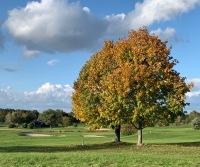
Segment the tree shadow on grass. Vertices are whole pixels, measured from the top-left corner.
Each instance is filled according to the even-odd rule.
[[[197,142],[187,142],[173,143],[156,143],[146,144],[146,146],[152,146],[154,145],[159,146],[157,145],[164,146],[175,146],[190,147],[200,147],[200,141],[195,141]]]
[[[136,148],[136,147],[135,143],[128,143],[124,142],[118,143],[110,142],[108,143],[99,144],[83,145],[79,145],[55,146],[0,146],[0,153],[15,153],[32,152],[45,153],[62,152],[66,152],[85,151],[107,149],[116,149],[117,152],[117,149],[121,149]],[[200,142],[185,142],[181,143],[168,143],[158,144],[163,146],[165,145],[167,146],[172,145],[176,146],[193,147],[200,147]],[[149,144],[143,146],[145,147],[156,145],[159,145],[155,143],[153,144]]]
[[[200,147],[200,142],[199,141],[197,142],[189,142],[175,143],[170,143],[167,145],[174,145],[179,146],[192,147]]]
[[[28,152],[36,152],[47,153],[60,152],[64,152],[81,151],[95,150],[106,149],[121,149],[131,147],[129,146],[133,145],[132,143],[128,143],[122,142],[117,144],[112,142],[110,143],[97,144],[87,145],[81,145],[63,146],[4,146],[6,147],[1,146],[0,149],[0,153],[11,153]]]

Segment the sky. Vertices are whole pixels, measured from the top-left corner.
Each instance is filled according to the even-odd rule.
[[[196,110],[200,111],[200,69],[199,65],[200,59],[200,29],[200,0],[122,0],[84,0],[80,1],[72,0],[20,0],[16,1],[10,0],[3,0],[0,6],[0,108],[12,108],[35,109],[41,111],[50,108],[55,109],[59,108],[69,112],[71,111],[71,97],[73,90],[73,83],[77,78],[81,68],[94,52],[101,48],[103,41],[108,39],[115,40],[127,36],[128,31],[132,30],[136,30],[141,27],[146,26],[151,34],[157,35],[164,41],[169,41],[168,46],[172,47],[171,56],[179,60],[179,64],[174,68],[183,76],[187,78],[187,82],[193,82],[194,86],[191,92],[187,93],[187,102],[191,103],[186,109],[187,111]]]

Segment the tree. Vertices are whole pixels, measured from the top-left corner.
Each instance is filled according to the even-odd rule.
[[[68,126],[72,125],[72,123],[70,119],[70,117],[64,116],[62,119],[62,124],[64,127],[68,127]]]
[[[2,109],[1,108],[2,112],[6,113],[6,117],[4,118],[4,122],[15,124],[19,124],[18,125],[25,123],[29,123],[35,120],[37,120],[39,113],[38,111],[34,110],[33,111],[29,110],[22,110],[16,109],[18,110],[10,109]]]
[[[9,112],[4,109],[0,109],[0,122],[3,123],[6,121],[6,116]]]
[[[13,123],[12,117],[12,113],[9,112],[6,116],[5,118],[5,122],[8,123],[8,124]]]
[[[122,124],[131,123],[138,131],[138,145],[142,145],[142,129],[162,121],[173,121],[177,116],[182,114],[185,106],[185,95],[189,90],[191,86],[185,83],[185,78],[180,76],[180,74],[172,68],[179,62],[177,60],[170,56],[170,50],[167,46],[167,42],[162,42],[157,36],[151,35],[148,32],[146,28],[135,31],[130,31],[128,38],[122,39],[115,42],[110,41],[106,41],[103,48],[91,57],[91,58],[82,69],[77,80],[74,84],[73,103],[73,111],[76,117],[88,125],[97,128],[102,125],[109,124],[115,127],[116,136],[118,143],[120,140],[120,128]]]
[[[196,117],[192,122],[192,124],[194,128],[194,129],[199,130],[200,128],[200,117]]]
[[[188,122],[190,123],[196,118],[200,118],[200,113],[196,111],[193,111],[189,113],[188,118]]]
[[[5,121],[6,123],[6,115],[9,113],[11,113],[15,111],[14,109],[2,109],[1,107],[0,112],[0,122],[4,123]]]
[[[53,127],[58,126],[58,124],[62,122],[62,111],[60,110],[55,110],[49,109],[45,111],[39,115],[39,120],[44,122],[45,124],[51,126],[49,127],[55,126]]]

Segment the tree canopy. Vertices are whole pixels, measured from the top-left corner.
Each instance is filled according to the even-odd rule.
[[[174,120],[177,116],[183,113],[183,109],[186,105],[185,100],[185,95],[191,87],[185,83],[185,78],[180,76],[180,74],[173,67],[179,62],[170,55],[170,48],[167,47],[167,43],[162,41],[156,36],[150,35],[147,29],[143,28],[129,33],[128,38],[121,39],[115,42],[111,41],[106,41],[103,48],[93,55],[90,60],[86,62],[85,66],[83,67],[77,80],[74,84],[73,103],[73,111],[76,117],[90,126],[97,127],[104,125],[121,125],[127,123],[133,124],[137,129],[142,130],[145,126],[153,125],[159,121],[165,120],[170,121]]]

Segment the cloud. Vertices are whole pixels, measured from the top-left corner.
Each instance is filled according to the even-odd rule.
[[[47,65],[51,66],[55,66],[58,62],[59,64],[59,60],[55,59],[51,59],[53,60],[49,60],[47,63]]]
[[[6,65],[0,64],[0,71],[4,71],[12,73],[12,72],[16,72],[18,69],[17,65],[12,64],[8,65]]]
[[[192,82],[194,85],[193,90],[192,88],[191,92],[188,92],[187,95],[187,100],[190,104],[190,106],[188,108],[191,110],[196,110],[200,111],[200,78],[196,78],[188,80],[188,82]]]
[[[27,49],[25,46],[23,49],[23,53],[25,57],[31,58],[36,56],[40,54],[40,51],[38,50],[33,50]]]
[[[155,22],[164,21],[169,20],[180,14],[187,12],[192,9],[197,5],[200,4],[200,1],[198,0],[189,0],[191,1],[185,0],[163,0],[165,1],[157,0],[145,0],[141,3],[137,3],[135,6],[135,10],[131,12],[127,15],[127,18],[130,22],[132,27],[139,27],[145,25],[147,26],[150,25]],[[131,18],[132,16],[133,18],[133,19]]]
[[[0,67],[1,70],[8,72],[16,72],[18,70],[16,68],[8,67]]]
[[[11,96],[10,87],[7,87],[3,89],[0,89],[0,102],[6,100],[4,99],[8,100],[12,100],[13,98],[13,96]]]
[[[200,4],[200,0],[149,0],[144,0],[144,1],[140,3],[136,3],[134,10],[126,14],[122,13],[122,14],[111,15],[106,17],[106,18],[110,23],[110,25],[108,29],[108,33],[119,34],[117,33],[123,34],[123,33],[128,31],[131,29],[137,29],[141,27],[146,26],[152,25],[152,24],[157,22],[170,20],[174,18],[174,17],[183,13],[185,13],[192,9],[196,6]]]
[[[87,7],[84,7],[82,8],[83,10],[84,11],[88,13],[90,13],[90,9]]]
[[[34,1],[27,4],[25,8],[17,8],[10,11],[8,18],[5,24],[9,31],[9,32],[16,41],[26,47],[26,54],[33,55],[38,52],[70,52],[85,49],[91,49],[91,47],[95,45],[106,29],[106,24],[105,20],[101,20],[91,14],[90,10],[86,7],[82,7],[79,3],[70,3],[65,0],[41,0],[41,2]]]
[[[37,89],[32,91],[18,92],[10,88],[9,86],[5,88],[0,88],[0,106],[4,108],[13,108],[32,109],[36,109],[41,111],[49,108],[56,109],[62,109],[69,112],[71,111],[71,96],[73,92],[73,88],[69,85],[56,84],[52,84],[47,82],[42,85]],[[186,82],[190,83],[188,82],[192,82],[194,83],[194,87],[191,92],[187,93],[186,96],[187,97],[186,101],[190,103],[190,106],[189,106],[185,109],[189,111],[195,110],[200,111],[200,78],[194,78],[196,79],[191,79]]]
[[[171,44],[174,44],[182,42],[188,42],[188,40],[186,40],[177,35],[177,33],[175,29],[171,27],[168,27],[164,29],[159,28],[155,30],[152,30],[150,33],[154,35],[157,35],[160,39],[164,41],[168,41],[170,45]]]
[[[62,109],[69,112],[71,111],[71,97],[73,90],[73,88],[69,85],[67,85],[55,84],[46,83],[42,85],[35,91],[17,92],[13,90],[9,87],[3,88],[5,89],[0,89],[0,106],[4,108],[16,108],[29,109],[33,109],[44,110],[49,108],[56,109]]]
[[[176,33],[176,30],[174,28],[168,27],[167,28],[163,30],[160,28],[159,28],[155,30],[151,31],[151,34],[159,36],[161,40],[162,39],[163,41],[178,42],[181,40],[177,37]]]
[[[113,37],[126,34],[130,29],[134,29],[135,28],[130,28],[130,26],[129,26],[127,21],[127,17],[125,13],[120,13],[122,14],[117,14],[107,15],[105,18],[108,22],[109,23],[108,26],[106,33],[107,36],[112,36],[110,37],[115,36]]]
[[[41,52],[46,52],[50,53],[59,52],[71,52],[83,50],[90,50],[99,46],[99,41],[109,38],[115,39],[124,35],[131,29],[137,30],[140,27],[149,26],[155,23],[170,20],[177,16],[187,12],[200,4],[200,0],[145,0],[136,4],[133,10],[127,13],[121,13],[108,15],[103,18],[99,18],[94,15],[88,7],[83,7],[80,3],[76,2],[71,3],[66,0],[41,0],[40,2],[36,1],[29,2],[24,8],[17,8],[10,11],[8,18],[5,24],[12,37],[25,48],[24,54],[30,57]],[[159,29],[154,32],[160,33],[163,38],[169,37],[175,33],[173,28],[167,28],[164,30]]]
[[[194,79],[189,79],[188,82],[192,82],[194,86],[192,89],[192,91],[187,93],[187,96],[190,98],[197,96],[199,96],[200,98],[200,78],[192,78]]]

